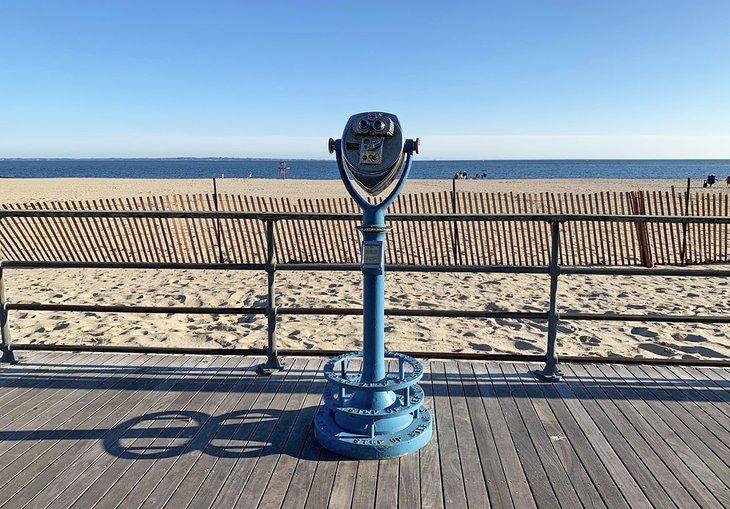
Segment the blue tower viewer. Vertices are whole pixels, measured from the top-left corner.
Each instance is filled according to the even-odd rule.
[[[432,417],[423,404],[424,392],[417,384],[423,373],[422,365],[415,359],[403,354],[384,351],[384,257],[386,232],[385,211],[401,191],[410,171],[413,152],[418,153],[419,140],[404,140],[399,121],[395,115],[379,112],[355,114],[348,120],[341,140],[329,140],[330,153],[335,152],[340,175],[348,192],[363,210],[363,223],[357,229],[364,235],[361,247],[361,268],[363,276],[363,351],[340,355],[328,361],[323,371],[328,383],[323,396],[324,403],[315,416],[315,436],[321,445],[333,452],[355,458],[387,458],[415,452],[427,443],[432,433]],[[372,197],[378,195],[397,179],[396,185],[381,203],[370,203],[355,188],[353,180]],[[353,359],[361,360],[360,368],[356,373],[347,369]],[[386,372],[386,358],[398,371]]]

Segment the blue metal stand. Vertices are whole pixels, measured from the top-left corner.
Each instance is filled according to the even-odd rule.
[[[17,360],[12,349],[10,330],[8,319],[8,315],[6,307],[5,288],[2,262],[0,262],[0,355],[0,363],[8,363],[12,364],[17,363]]]
[[[432,433],[432,417],[423,405],[424,393],[417,383],[422,377],[422,366],[418,361],[404,354],[384,351],[384,272],[382,264],[367,264],[363,260],[363,351],[346,354],[330,359],[323,370],[328,383],[324,396],[324,405],[319,409],[315,418],[315,435],[320,444],[331,451],[345,456],[364,459],[388,458],[415,452],[427,443]],[[334,143],[340,175],[348,191],[363,210],[363,224],[358,228],[363,235],[363,246],[371,245],[380,246],[381,255],[387,229],[385,222],[385,211],[401,191],[410,171],[412,155],[417,143],[412,140],[405,140],[406,161],[394,190],[380,204],[371,204],[358,193],[343,166],[341,140]],[[362,358],[361,370],[354,373],[348,371],[349,361],[354,358]],[[398,373],[386,373],[386,358],[398,363]]]

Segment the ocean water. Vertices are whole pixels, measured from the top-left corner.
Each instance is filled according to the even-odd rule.
[[[721,180],[730,174],[730,160],[534,160],[432,161],[415,159],[410,178],[419,179],[451,179],[457,171],[466,171],[471,178],[477,173],[492,179],[578,178],[665,179],[703,179],[710,174],[715,174]],[[223,175],[227,178],[275,178],[279,176],[278,161],[271,160],[229,159],[124,159],[74,160],[65,159],[61,160],[0,160],[0,177],[15,178],[139,178],[164,179],[214,178]],[[339,179],[337,167],[333,160],[288,160],[288,178],[322,180]]]

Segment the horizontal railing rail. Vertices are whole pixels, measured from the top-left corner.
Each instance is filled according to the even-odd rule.
[[[261,221],[265,224],[266,244],[266,263],[172,263],[85,261],[46,261],[4,260],[0,262],[0,322],[2,334],[3,360],[14,360],[8,315],[9,311],[26,311],[147,313],[222,314],[267,315],[267,367],[279,366],[276,332],[278,315],[362,315],[362,308],[276,307],[275,276],[278,271],[358,271],[359,264],[313,263],[277,263],[274,257],[275,245],[274,224],[278,221],[357,221],[362,217],[358,214],[174,211],[54,210],[0,210],[0,219],[27,217],[50,218],[171,218],[245,219]],[[43,268],[58,269],[85,268],[114,269],[241,270],[265,271],[268,276],[267,305],[255,307],[201,307],[61,304],[8,302],[6,298],[3,271],[9,269],[39,269]],[[559,275],[671,276],[690,277],[729,277],[730,270],[714,269],[612,267],[582,267],[560,266],[559,259],[562,223],[576,221],[626,222],[633,223],[730,224],[730,217],[704,216],[667,216],[576,214],[407,214],[391,214],[387,221],[507,221],[544,221],[550,224],[550,256],[548,265],[534,266],[504,265],[420,265],[386,264],[386,272],[451,272],[545,274],[550,276],[550,301],[546,312],[534,312],[436,309],[385,309],[385,315],[393,316],[476,318],[492,318],[548,321],[546,368],[547,378],[560,376],[555,348],[558,320],[582,320],[711,323],[730,323],[730,315],[663,315],[655,314],[637,315],[606,313],[557,312],[557,288]],[[33,348],[40,346],[28,344],[15,346]],[[730,365],[723,361],[716,361],[721,365]]]

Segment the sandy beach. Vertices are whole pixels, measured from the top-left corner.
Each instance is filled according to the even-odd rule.
[[[0,203],[11,203],[104,198],[120,198],[174,194],[209,193],[213,191],[212,179],[63,179],[13,179],[0,180]],[[670,191],[673,185],[678,192],[686,190],[687,180],[658,179],[654,180],[626,179],[573,179],[509,180],[456,180],[457,191],[487,192],[599,192],[603,191],[620,192],[643,190],[648,191]],[[340,180],[250,179],[217,178],[218,193],[244,194],[251,196],[302,198],[336,198],[349,196]],[[410,179],[406,183],[402,194],[452,191],[453,180],[424,180]],[[730,191],[723,182],[707,189],[703,192],[726,193]],[[702,179],[694,179],[692,183],[692,189],[702,189]]]
[[[266,302],[266,278],[264,273],[225,271],[159,270],[9,270],[5,274],[8,301],[96,304],[215,306],[260,306]],[[266,319],[262,316],[150,315],[12,311],[10,315],[11,329],[15,342],[201,347],[264,347],[266,342]],[[680,314],[729,314],[730,308],[728,281],[719,278],[562,276],[559,288],[559,311]],[[605,322],[560,322],[557,353],[565,355],[609,355],[675,358],[725,358],[730,356],[730,325]],[[548,277],[543,275],[389,273],[386,278],[386,308],[438,308],[522,311],[544,311],[548,302]],[[388,349],[408,351],[519,353],[544,353],[547,323],[488,319],[406,318],[386,318],[386,345]],[[212,182],[204,180],[6,179],[0,187],[0,203],[12,203],[157,195],[212,191]],[[291,272],[277,274],[277,306],[359,307],[361,300],[360,273],[330,273]],[[280,316],[278,336],[280,348],[333,349],[355,349],[361,346],[361,317]],[[459,189],[514,192],[561,191],[580,192],[683,189],[687,182],[667,180],[595,180],[491,181],[456,181]],[[218,182],[218,192],[277,197],[346,196],[340,181],[225,179]],[[403,193],[451,190],[452,181],[409,181]],[[723,184],[706,192],[728,193]]]

